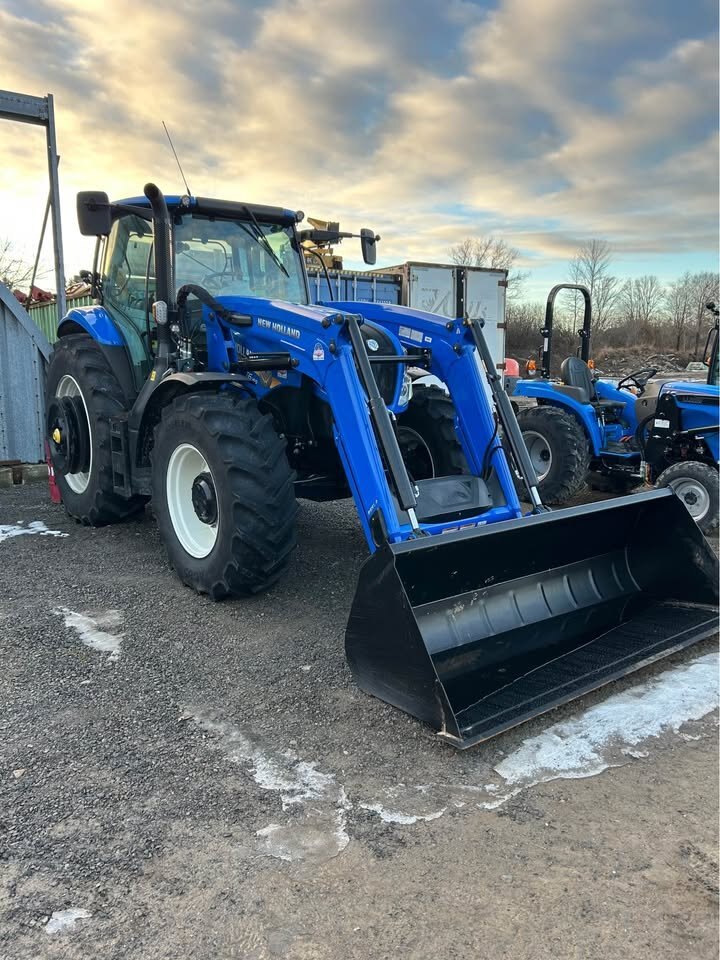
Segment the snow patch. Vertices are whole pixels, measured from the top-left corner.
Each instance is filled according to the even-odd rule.
[[[189,709],[185,712],[202,729],[217,738],[216,744],[232,762],[246,765],[255,781],[262,789],[279,794],[283,811],[289,814],[287,824],[272,823],[256,832],[258,839],[258,850],[261,854],[289,861],[298,860],[321,862],[336,856],[346,848],[350,840],[346,827],[346,812],[352,806],[342,786],[337,784],[334,776],[318,770],[315,763],[302,760],[290,751],[274,754],[264,750],[237,727],[205,711]]]
[[[622,765],[630,759],[643,759],[649,756],[649,749],[637,749],[638,744],[649,746],[648,741],[668,733],[677,734],[684,723],[704,717],[718,707],[719,698],[718,683],[720,656],[714,652],[668,670],[645,683],[611,696],[575,717],[550,726],[542,733],[526,740],[493,768],[503,779],[502,784],[486,784],[484,790],[492,797],[476,806],[492,811],[530,787],[557,779],[578,779],[595,776],[610,768]]]
[[[399,811],[386,809],[379,803],[366,804],[361,802],[360,807],[369,811],[377,814],[383,822],[405,825],[411,825],[421,821],[427,822],[438,819],[443,816],[447,809],[446,807],[432,813],[423,815],[419,814],[416,815],[403,813]]]
[[[0,542],[19,536],[26,535],[34,535],[58,537],[68,537],[68,534],[58,530],[50,530],[43,521],[30,521],[26,527],[21,520],[15,524],[10,525],[0,524]]]
[[[46,933],[51,935],[73,927],[77,920],[92,918],[92,914],[88,910],[80,908],[69,908],[69,909],[53,912],[49,920],[44,929]]]
[[[122,614],[117,610],[108,610],[91,616],[73,611],[63,606],[52,610],[55,615],[62,616],[66,627],[75,631],[83,644],[101,652],[109,653],[108,659],[113,662],[119,659],[123,634],[111,632],[102,628],[116,628],[122,624]]]

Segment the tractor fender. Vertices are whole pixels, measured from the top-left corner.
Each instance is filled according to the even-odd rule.
[[[580,423],[588,439],[591,456],[599,456],[603,447],[603,439],[596,415],[591,405],[579,402],[571,396],[555,390],[552,383],[540,381],[532,382],[523,380],[518,382],[513,395],[535,398],[539,404],[556,406],[573,414]]]
[[[100,305],[71,309],[58,325],[58,337],[78,331],[78,326],[101,345],[112,346],[125,346],[124,341],[117,327],[108,312]]]
[[[97,343],[120,385],[128,409],[132,404],[137,394],[135,386],[131,361],[125,342],[109,314],[100,305],[91,307],[76,308],[69,311],[58,326],[58,339],[75,334],[87,334]]]

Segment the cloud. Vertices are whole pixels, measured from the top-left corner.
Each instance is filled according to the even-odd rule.
[[[269,0],[204,0],[201,17],[191,0],[97,4],[87,0],[9,0],[0,11],[0,54],[7,88],[33,93],[53,92],[57,103],[65,233],[71,270],[87,264],[88,244],[77,239],[74,221],[74,192],[96,186],[116,196],[136,195],[150,178],[171,192],[182,188],[160,121],[167,122],[194,192],[280,204],[342,221],[347,226],[373,225],[382,235],[382,260],[444,259],[451,242],[474,232],[495,232],[522,249],[527,264],[554,263],[559,277],[577,244],[591,236],[605,236],[621,256],[645,259],[649,273],[655,256],[679,250],[712,267],[716,248],[717,170],[717,64],[716,11],[704,0],[686,10],[667,0],[608,0],[603,4],[565,0],[500,0],[496,4],[456,0]],[[0,124],[0,234],[37,235],[46,191],[42,139],[35,130]]]

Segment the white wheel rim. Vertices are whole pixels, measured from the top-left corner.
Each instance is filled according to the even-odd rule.
[[[166,477],[166,494],[168,509],[174,531],[183,549],[193,557],[200,559],[208,556],[214,547],[218,537],[219,518],[212,524],[206,523],[198,517],[192,499],[192,490],[195,479],[202,473],[209,474],[215,486],[215,482],[206,460],[197,448],[188,443],[183,443],[174,450],[168,462]]]
[[[84,409],[88,432],[90,452],[90,458],[87,472],[78,472],[71,474],[64,474],[64,480],[75,494],[83,494],[88,487],[92,470],[93,454],[93,439],[87,405],[81,390],[76,380],[70,375],[66,373],[60,380],[56,388],[55,397],[60,399],[66,397],[80,397]]]
[[[531,462],[537,476],[538,482],[542,482],[548,475],[552,466],[553,457],[551,449],[545,437],[534,431],[523,431],[523,437]]]
[[[688,478],[684,478],[669,482],[670,486],[685,505],[690,514],[696,522],[702,521],[706,516],[710,508],[710,496],[704,485],[695,480]]]

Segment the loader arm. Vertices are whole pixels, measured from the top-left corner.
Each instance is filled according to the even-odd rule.
[[[410,313],[432,341],[431,370],[447,383],[455,400],[458,417],[458,432],[472,472],[478,477],[492,469],[497,481],[494,500],[475,513],[447,519],[415,520],[409,511],[414,509],[407,473],[393,448],[392,416],[384,426],[377,421],[384,413],[374,403],[359,371],[360,341],[352,336],[352,326],[373,318],[330,305],[309,306],[251,298],[219,297],[219,302],[231,313],[245,318],[241,330],[203,310],[207,328],[217,326],[231,370],[246,357],[284,350],[292,361],[283,383],[299,387],[303,376],[313,382],[316,394],[332,411],[333,435],[371,552],[384,541],[399,542],[421,534],[435,535],[456,529],[520,517],[522,512],[498,436],[496,424],[475,357],[475,348],[470,332],[458,324],[447,330],[441,317]],[[418,342],[398,334],[378,316],[378,321],[390,336],[400,365],[404,359],[404,340],[416,347]],[[270,392],[273,377],[263,379],[249,371],[253,393],[260,398]]]

